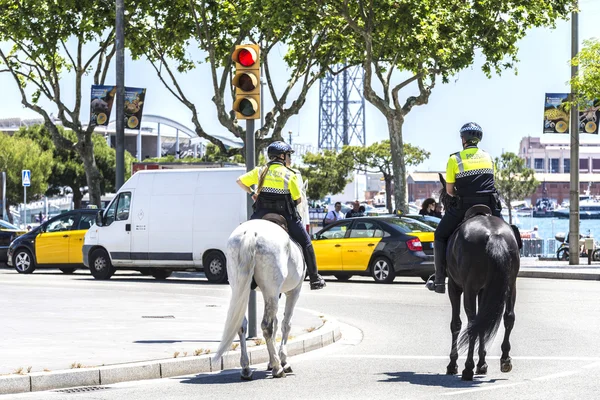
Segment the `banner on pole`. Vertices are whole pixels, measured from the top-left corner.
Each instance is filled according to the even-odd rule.
[[[125,99],[124,104],[125,110],[124,114],[126,128],[139,130],[141,127],[143,107],[143,104],[145,100],[146,88],[137,88],[125,87]]]
[[[579,134],[598,134],[598,126],[600,119],[600,100],[597,99],[589,102],[587,107],[580,107],[579,112]]]
[[[569,93],[546,93],[545,97],[543,133],[560,134],[569,134],[570,118],[567,106],[569,99]]]
[[[103,126],[107,126],[109,123],[110,116],[116,93],[116,86],[112,85],[92,85],[91,92],[90,121],[90,125]]]

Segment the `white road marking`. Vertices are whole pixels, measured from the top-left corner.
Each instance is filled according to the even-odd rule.
[[[566,371],[549,375],[544,376],[530,379],[533,381],[537,381],[546,380],[564,377],[574,375],[581,372],[582,371],[576,370],[574,371]]]
[[[418,360],[426,360],[449,359],[449,356],[430,356],[408,355],[369,355],[352,354],[348,355],[336,355],[331,357],[338,358],[349,358],[358,359],[362,358],[369,359],[395,359]],[[600,366],[600,357],[555,357],[533,356],[529,357],[525,356],[521,357],[518,356],[514,357],[510,357],[514,360],[537,361],[590,361],[597,362],[586,367],[591,368],[593,366]],[[499,360],[501,356],[486,356],[486,360]]]
[[[498,385],[482,387],[474,388],[465,390],[455,391],[441,394],[444,396],[450,396],[466,394],[483,391],[493,390],[513,387],[527,384],[527,382],[518,382],[518,383]]]

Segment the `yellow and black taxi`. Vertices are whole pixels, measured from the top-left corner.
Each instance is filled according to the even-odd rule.
[[[0,262],[7,262],[7,253],[10,243],[17,237],[27,232],[26,230],[21,230],[17,227],[3,220],[0,220]]]
[[[58,268],[65,273],[72,273],[78,268],[84,268],[82,250],[84,236],[87,231],[94,223],[98,209],[78,209],[61,214],[50,219],[31,231],[15,239],[10,245],[7,253],[9,266],[13,266],[18,272],[27,274],[31,273],[37,268]]]
[[[410,218],[391,215],[379,217],[363,217],[340,220],[313,235],[312,242],[316,255],[319,272],[323,275],[333,275],[339,280],[344,281],[355,275],[372,276],[377,283],[390,283],[398,276],[416,276],[425,280],[434,273],[433,252],[434,228]]]

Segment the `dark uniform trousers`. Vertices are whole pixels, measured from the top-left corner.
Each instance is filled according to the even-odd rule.
[[[449,238],[463,220],[466,212],[472,205],[485,205],[489,206],[494,216],[502,218],[501,209],[498,204],[497,199],[493,194],[488,196],[484,196],[470,197],[461,199],[462,206],[459,208],[449,208],[441,220],[435,232],[435,240],[440,241],[447,242]]]
[[[295,216],[287,214],[279,213],[286,219],[289,233],[293,240],[297,242],[302,248],[309,275],[313,275],[317,273],[316,258],[312,244],[311,238],[302,223],[302,220]],[[257,209],[252,215],[250,219],[260,219],[265,215],[269,213],[273,213],[274,211],[270,209]]]

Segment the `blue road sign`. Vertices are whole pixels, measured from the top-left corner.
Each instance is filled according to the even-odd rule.
[[[29,187],[31,184],[31,171],[29,170],[22,170],[22,185],[25,187]]]

